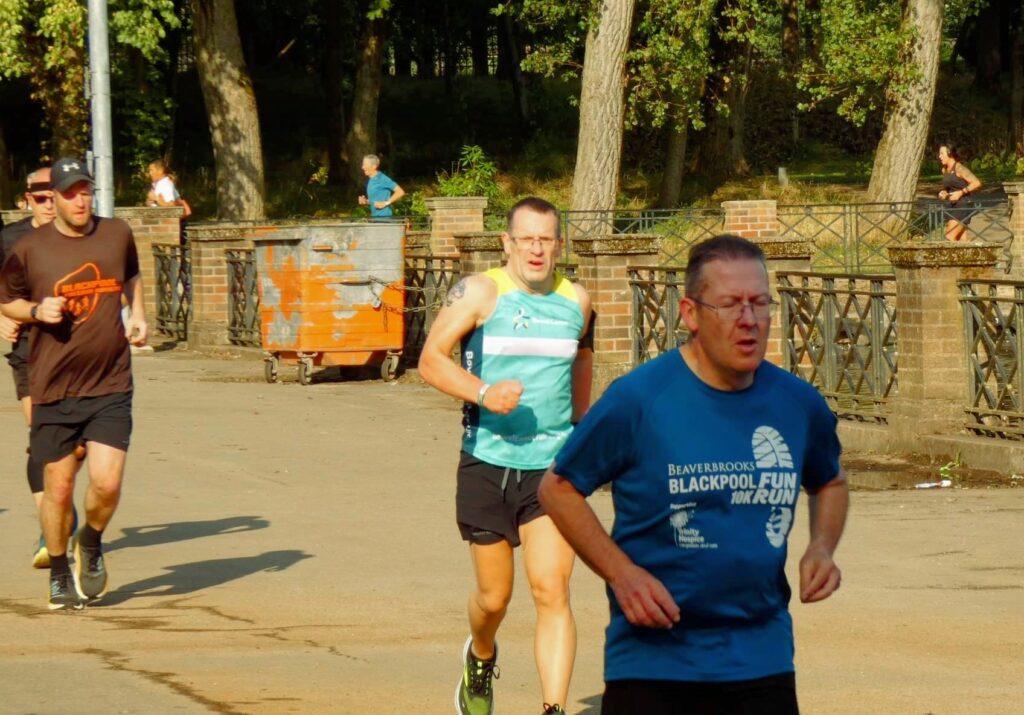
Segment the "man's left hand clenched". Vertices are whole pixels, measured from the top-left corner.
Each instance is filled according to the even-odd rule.
[[[800,578],[800,600],[805,603],[810,603],[824,600],[840,587],[841,579],[841,571],[834,562],[831,553],[823,547],[811,544],[801,559],[799,566]]]

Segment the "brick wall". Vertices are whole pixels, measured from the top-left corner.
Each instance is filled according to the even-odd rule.
[[[724,232],[752,239],[776,237],[779,233],[779,225],[777,217],[777,202],[773,200],[760,200],[758,201],[726,201],[721,204],[725,212],[724,221]]]
[[[425,199],[431,218],[431,232],[430,245],[432,253],[440,255],[458,255],[458,250],[453,236],[457,233],[478,233],[484,231],[483,213],[487,205],[487,199],[482,197],[433,197]]]
[[[504,265],[505,254],[503,249],[502,232],[482,232],[455,234],[453,240],[461,260],[462,275],[467,276],[486,271]]]

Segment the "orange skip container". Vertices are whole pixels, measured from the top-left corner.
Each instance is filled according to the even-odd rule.
[[[382,379],[395,379],[404,342],[404,225],[384,222],[286,227],[254,239],[259,285],[262,347],[266,350],[265,375],[268,382],[277,382],[280,363],[297,364],[299,383],[309,385],[315,366],[352,366],[379,365]]]

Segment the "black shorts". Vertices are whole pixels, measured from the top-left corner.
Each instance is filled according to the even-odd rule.
[[[607,681],[601,708],[602,715],[629,715],[640,712],[656,715],[798,715],[799,711],[796,694],[795,677],[794,673],[783,673],[762,678],[740,681],[706,682],[641,680]]]
[[[71,397],[52,403],[33,405],[30,439],[30,450],[33,458],[44,464],[57,461],[72,453],[77,445],[83,442],[95,441],[127,452],[132,430],[132,391],[95,397]]]
[[[20,334],[16,343],[12,344],[12,351],[5,356],[12,370],[18,400],[29,396],[28,368],[29,347],[27,330],[23,329]]]
[[[461,452],[457,475],[456,510],[457,521],[463,540],[480,545],[489,545],[505,540],[513,547],[520,546],[519,527],[545,514],[536,495],[539,483],[546,470],[522,470],[497,466],[480,460],[465,452]]]

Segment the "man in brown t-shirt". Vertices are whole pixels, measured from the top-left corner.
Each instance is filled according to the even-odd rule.
[[[100,598],[106,591],[107,573],[100,540],[117,506],[131,430],[132,377],[129,345],[145,345],[147,334],[142,284],[132,231],[124,221],[92,216],[92,178],[83,161],[62,157],[50,170],[57,216],[52,223],[34,232],[33,239],[15,244],[0,273],[0,311],[12,319],[37,324],[30,337],[29,391],[33,406],[30,448],[33,455],[45,464],[41,518],[51,565],[49,608],[80,608],[87,600]],[[71,528],[74,483],[79,464],[73,452],[79,441],[87,443],[90,480],[85,502],[85,525],[79,530],[75,553],[75,574],[71,573],[66,546]],[[121,295],[128,297],[133,313],[126,326],[121,321]]]

